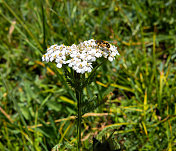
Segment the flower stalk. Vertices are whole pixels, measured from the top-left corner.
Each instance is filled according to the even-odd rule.
[[[83,91],[81,82],[80,78],[81,80],[81,75],[78,73],[74,72],[75,74],[75,79],[76,79],[80,82],[78,82],[76,87],[75,88],[77,103],[77,114],[78,112],[77,117],[77,147],[78,151],[80,151],[81,147],[81,129],[82,115],[82,111],[81,106],[82,100],[83,96],[82,98]]]
[[[78,102],[77,103],[78,117],[77,118],[78,122],[77,127],[77,135],[78,139],[77,137],[78,142],[77,140],[78,146],[78,151],[80,151],[81,145],[81,127],[82,115],[81,108],[81,104],[82,100],[81,102],[82,94],[80,91],[76,91],[76,97]]]

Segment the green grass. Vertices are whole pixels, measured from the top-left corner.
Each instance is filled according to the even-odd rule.
[[[175,9],[176,5],[174,1],[150,0],[137,1],[133,0],[117,1],[100,0],[86,1],[68,1],[64,0],[58,1],[39,0],[21,1],[0,0],[0,86],[0,150],[4,151],[21,150],[30,151],[51,150],[54,146],[60,150],[75,150],[77,141],[76,138],[76,119],[72,116],[76,114],[75,97],[65,80],[62,70],[56,68],[54,64],[46,64],[41,62],[41,57],[45,52],[47,47],[55,43],[69,45],[93,38],[107,40],[119,47],[120,57],[116,59],[113,63],[108,63],[99,68],[93,84],[84,90],[84,94],[90,98],[96,94],[99,100],[105,99],[107,102],[95,110],[90,109],[90,113],[94,112],[95,114],[88,114],[84,117],[82,126],[83,130],[82,143],[84,148],[90,149],[93,144],[93,135],[98,141],[103,141],[103,138],[108,139],[110,135],[114,132],[111,138],[114,144],[114,148],[124,150],[164,150],[176,150],[176,58],[176,13]],[[108,116],[103,114],[110,113]]]

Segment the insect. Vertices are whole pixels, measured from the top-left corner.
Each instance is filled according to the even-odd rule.
[[[105,47],[110,48],[110,44],[106,41],[102,40],[96,40],[95,42],[98,46],[103,47]]]

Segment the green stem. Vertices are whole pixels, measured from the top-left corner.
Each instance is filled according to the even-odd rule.
[[[76,91],[77,105],[78,115],[77,119],[78,117],[77,121],[78,119],[77,128],[77,139],[78,151],[82,150],[81,149],[81,128],[82,114],[81,104],[82,100],[82,91],[83,93],[81,86],[80,85],[82,84],[79,83],[75,90]],[[76,78],[78,79],[79,78],[80,80],[80,74],[76,74]]]
[[[78,101],[77,105],[78,111],[78,133],[77,131],[78,135],[78,151],[80,151],[81,145],[81,123],[82,119],[81,112],[81,93],[79,92],[77,92],[78,94],[77,93],[78,97]]]

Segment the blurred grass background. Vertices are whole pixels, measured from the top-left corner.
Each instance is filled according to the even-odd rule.
[[[112,63],[108,63],[99,69],[96,76],[95,81],[90,87],[84,90],[85,95],[91,96],[95,95],[99,95],[101,99],[106,99],[106,103],[88,114],[84,117],[83,126],[82,141],[84,148],[91,148],[93,135],[100,141],[104,138],[108,138],[113,131],[115,131],[112,137],[116,149],[125,150],[160,150],[169,151],[176,150],[176,58],[176,0],[168,0],[164,1],[160,0],[126,0],[122,1],[116,0],[109,1],[105,0],[82,1],[78,0],[35,0],[25,1],[17,0],[13,1],[9,0],[0,0],[0,92],[0,150],[7,151],[51,150],[56,145],[61,150],[73,150],[76,145],[76,119],[72,116],[76,114],[75,101],[63,76],[62,70],[56,68],[54,64],[46,64],[41,62],[41,56],[46,52],[46,48],[55,43],[69,45],[93,38],[107,40],[119,47],[120,56]]]

